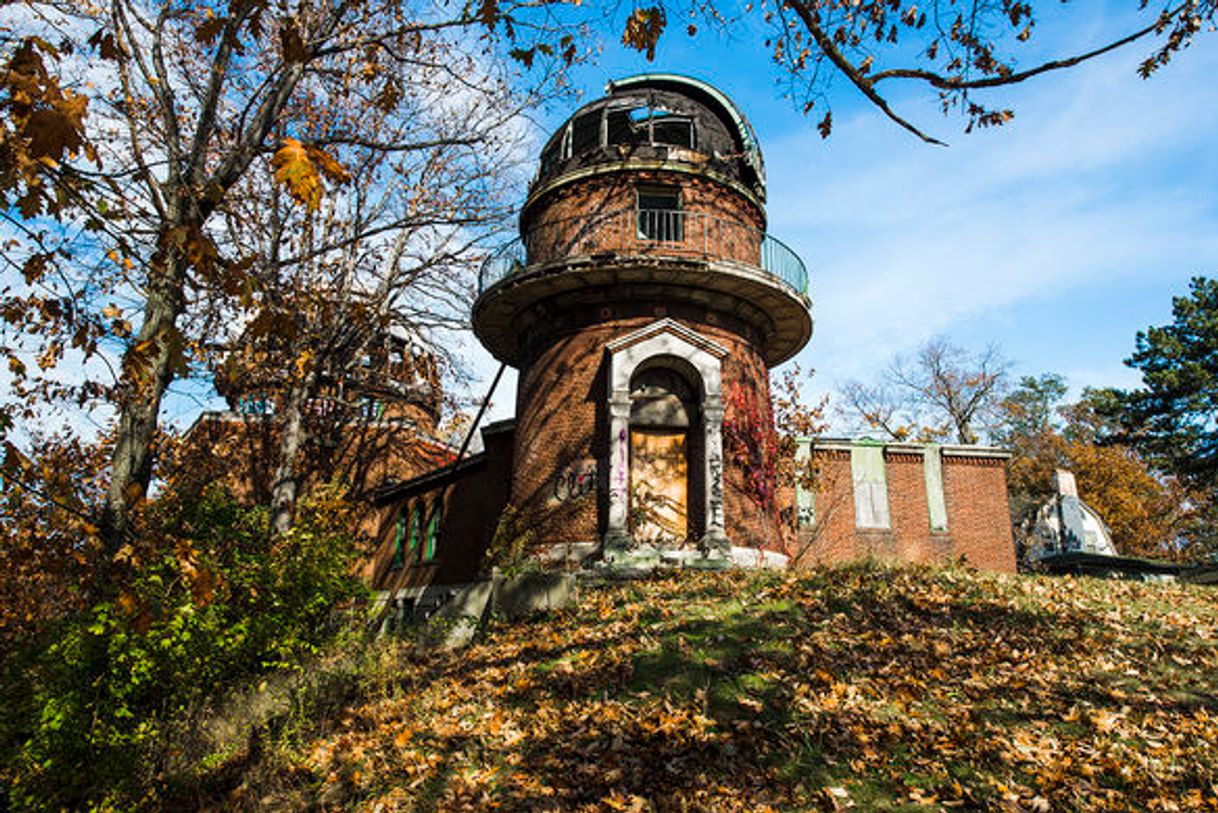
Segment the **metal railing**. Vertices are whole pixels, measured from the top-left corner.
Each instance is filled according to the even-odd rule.
[[[502,246],[483,262],[479,275],[479,295],[492,285],[531,266],[572,257],[617,254],[723,261],[748,266],[782,282],[801,295],[806,295],[808,282],[806,267],[797,254],[780,241],[751,226],[703,212],[674,210],[631,209],[535,224],[522,240],[518,238]]]

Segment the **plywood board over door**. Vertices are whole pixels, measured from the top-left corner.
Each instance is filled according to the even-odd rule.
[[[684,543],[688,535],[688,432],[684,429],[654,428],[632,428],[630,432],[630,509],[634,540],[651,544],[663,543],[668,545]]]

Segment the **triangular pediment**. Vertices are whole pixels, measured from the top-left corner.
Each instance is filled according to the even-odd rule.
[[[642,343],[666,335],[670,336],[679,342],[711,355],[718,359],[726,357],[730,351],[721,345],[671,318],[663,318],[631,333],[607,343],[606,348],[611,354],[616,354]]]

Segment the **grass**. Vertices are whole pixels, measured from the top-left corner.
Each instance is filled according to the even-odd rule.
[[[961,570],[857,566],[800,573],[680,573],[644,581],[584,587],[577,609],[490,629],[482,642],[460,653],[424,653],[393,640],[370,644],[357,685],[340,703],[312,705],[314,718],[292,727],[293,735],[239,764],[200,770],[191,806],[217,809],[502,810],[1162,810],[1218,810],[1218,592],[1200,587],[980,574]]]

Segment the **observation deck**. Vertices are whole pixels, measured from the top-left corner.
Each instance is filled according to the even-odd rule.
[[[515,366],[558,336],[608,320],[669,316],[695,323],[718,324],[747,338],[770,366],[790,358],[809,340],[812,328],[806,267],[798,255],[766,232],[764,164],[756,134],[741,111],[716,88],[698,80],[669,74],[646,74],[609,83],[606,96],[584,105],[553,133],[541,152],[538,170],[520,214],[520,238],[500,247],[482,264],[472,316],[474,332],[495,357]]]
[[[548,312],[533,306],[545,301],[560,301],[565,305],[605,301],[609,298],[700,304],[750,324],[760,337],[763,356],[771,366],[791,358],[809,340],[812,331],[807,269],[798,255],[781,241],[750,225],[709,212],[628,208],[536,223],[522,236],[499,247],[485,260],[480,270],[472,318],[475,334],[497,359],[518,365],[523,353],[523,339]]]

